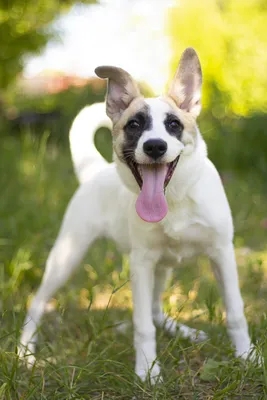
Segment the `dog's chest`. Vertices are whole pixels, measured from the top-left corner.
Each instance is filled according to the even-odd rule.
[[[162,248],[162,259],[166,262],[181,262],[183,259],[192,257],[205,252],[212,243],[214,235],[213,229],[207,225],[206,221],[196,213],[195,213],[188,207],[169,213],[162,226],[163,230],[162,235],[163,235]]]
[[[160,255],[160,263],[166,266],[178,264],[183,260],[200,254],[207,253],[209,249],[213,244],[216,237],[216,233],[214,229],[208,222],[208,220],[196,203],[187,198],[176,207],[169,207],[169,211],[166,217],[158,224],[148,224],[136,218],[134,228],[131,232],[130,238],[134,238],[134,247],[139,247],[145,248]]]

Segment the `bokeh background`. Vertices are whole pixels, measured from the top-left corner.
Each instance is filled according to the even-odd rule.
[[[267,296],[267,74],[267,4],[265,0],[105,0],[80,2],[51,0],[13,0],[0,3],[0,296],[1,334],[0,399],[37,398],[30,390],[44,388],[44,374],[48,371],[50,375],[49,388],[43,389],[42,398],[48,398],[60,386],[62,390],[57,398],[88,398],[84,397],[65,397],[72,391],[82,394],[89,379],[93,399],[129,398],[133,387],[116,384],[117,375],[104,375],[119,369],[122,376],[132,370],[133,356],[130,334],[121,340],[109,329],[117,317],[130,316],[131,298],[128,281],[128,259],[117,252],[113,244],[107,241],[97,241],[72,281],[48,304],[46,322],[41,333],[41,360],[51,360],[35,371],[34,379],[28,384],[26,372],[20,372],[21,380],[15,375],[18,367],[15,350],[20,328],[32,294],[39,285],[47,256],[55,238],[67,204],[77,186],[68,150],[68,134],[73,118],[83,106],[104,100],[105,83],[94,76],[94,68],[102,63],[123,67],[136,78],[147,95],[158,95],[164,92],[174,73],[183,49],[192,45],[198,52],[203,67],[203,110],[199,119],[200,129],[208,145],[209,156],[220,172],[232,209],[235,226],[235,243],[242,291],[253,340],[265,351]],[[182,382],[187,393],[202,393],[201,379],[195,387],[191,378],[212,353],[222,360],[229,345],[224,330],[224,309],[207,260],[202,259],[196,263],[188,264],[176,273],[167,291],[164,305],[167,312],[195,326],[223,330],[222,336],[213,338],[210,347],[204,351],[194,348],[188,350],[188,344],[174,345],[189,351],[192,362],[187,364],[187,378]],[[230,383],[228,396],[243,395],[253,398],[265,390],[266,379],[255,375],[247,387],[242,376],[233,381],[226,367],[219,364],[216,374],[223,374],[216,381],[225,386],[225,380]],[[110,162],[112,157],[110,132],[101,129],[96,136],[97,147]],[[81,376],[74,386],[70,362],[85,365],[89,353],[97,361],[86,370],[86,383]],[[177,398],[168,389],[159,398]],[[181,354],[172,347],[170,360]],[[209,395],[213,396],[217,389],[210,383]],[[171,367],[178,373],[182,367],[175,363]],[[109,395],[101,398],[103,387]],[[54,337],[55,328],[61,341]],[[168,341],[164,355],[170,349]]]
[[[201,59],[204,76],[203,103],[204,111],[199,123],[208,142],[211,157],[220,168],[233,169],[243,171],[259,167],[259,173],[265,173],[267,140],[265,125],[267,104],[266,99],[267,76],[266,72],[267,56],[266,48],[267,36],[265,29],[267,12],[265,2],[258,0],[230,0],[226,1],[206,0],[201,3],[195,0],[181,1],[157,1],[153,2],[137,0],[102,0],[95,4],[88,5],[89,0],[77,4],[73,1],[50,1],[29,2],[23,4],[13,1],[1,6],[1,62],[0,73],[1,135],[30,129],[32,133],[42,135],[44,130],[49,131],[51,139],[62,143],[68,140],[68,129],[73,118],[81,107],[102,99],[106,84],[96,79],[93,71],[96,66],[103,64],[119,65],[127,70],[146,87],[148,93],[161,94],[175,71],[180,55],[184,48],[190,45],[196,48]]]

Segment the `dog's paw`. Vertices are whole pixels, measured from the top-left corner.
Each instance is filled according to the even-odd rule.
[[[208,338],[208,336],[204,331],[195,329],[182,324],[179,324],[178,334],[180,334],[180,336],[184,338],[188,338],[191,342],[199,343],[207,340]]]
[[[262,367],[264,364],[264,359],[262,355],[254,344],[251,344],[249,348],[245,351],[241,352],[237,350],[236,349],[235,355],[236,357],[241,358],[241,359],[246,361],[251,362],[255,365]]]
[[[162,382],[162,377],[160,371],[160,367],[158,363],[157,362],[153,362],[153,363],[146,364],[145,366],[137,365],[135,369],[135,372],[141,380],[143,382],[147,380],[151,383],[151,385]]]
[[[160,314],[155,319],[157,325],[162,326],[165,331],[172,336],[180,336],[180,337],[188,339],[193,342],[199,343],[207,340],[208,336],[204,331],[192,328],[180,323],[177,323],[173,318]]]

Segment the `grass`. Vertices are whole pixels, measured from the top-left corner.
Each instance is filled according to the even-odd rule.
[[[118,321],[131,320],[131,296],[128,279],[128,259],[117,252],[113,244],[107,241],[98,241],[92,248],[78,271],[67,285],[49,302],[40,333],[36,366],[30,372],[17,359],[16,348],[27,306],[41,279],[46,258],[56,236],[65,208],[77,185],[72,169],[69,152],[46,144],[46,134],[39,142],[26,134],[22,142],[10,136],[2,139],[0,154],[1,183],[0,210],[0,285],[1,291],[0,310],[1,320],[0,343],[0,400],[31,399],[88,399],[99,400],[156,399],[160,400],[189,399],[267,399],[267,381],[265,366],[258,367],[235,360],[226,331],[224,309],[207,260],[203,258],[176,271],[164,298],[165,309],[171,316],[208,332],[210,338],[206,343],[194,344],[179,338],[170,338],[159,329],[158,333],[158,354],[165,382],[152,388],[149,384],[141,384],[134,375],[134,355],[131,326],[123,333],[117,329]],[[241,286],[252,337],[261,353],[267,354],[266,340],[267,322],[267,216],[266,211],[267,195],[262,178],[252,174],[245,177],[239,177],[224,171],[223,178],[235,220],[236,234],[235,240]]]

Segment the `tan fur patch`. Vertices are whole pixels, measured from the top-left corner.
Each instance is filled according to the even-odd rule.
[[[161,101],[162,100],[168,104],[174,111],[174,112],[178,117],[184,126],[184,129],[188,132],[192,133],[193,135],[196,131],[196,120],[194,116],[189,112],[182,110],[178,107],[176,103],[169,95],[166,95],[161,97]]]
[[[146,105],[145,100],[143,96],[142,96],[135,98],[130,104],[128,108],[123,112],[120,118],[117,122],[113,127],[113,132],[111,133],[115,136],[116,136],[120,133],[124,126],[131,116],[135,115],[137,112],[142,110]]]

